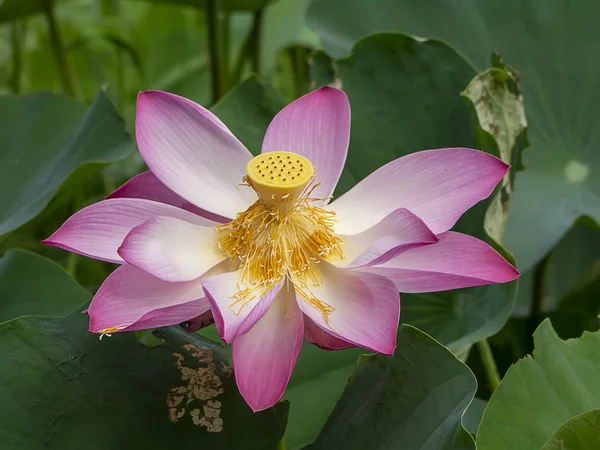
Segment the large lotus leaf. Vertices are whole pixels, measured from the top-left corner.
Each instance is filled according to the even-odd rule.
[[[150,348],[139,344],[132,333],[120,334],[101,340],[86,331],[88,318],[76,313],[65,319],[22,318],[0,325],[0,353],[2,357],[0,374],[0,448],[7,450],[74,450],[84,448],[91,450],[114,450],[126,448],[235,449],[277,449],[285,428],[288,405],[282,403],[269,410],[254,415],[237,391],[231,368],[224,364],[219,348],[196,336],[176,328],[162,332],[165,344]]]
[[[56,263],[31,252],[20,250],[10,250],[0,260],[0,324],[25,315],[38,315],[58,317],[64,316],[72,312],[90,300],[91,294],[83,288],[65,271]]]
[[[322,350],[306,342],[301,351],[289,384],[282,399],[291,401],[290,413],[286,433],[286,450],[298,450],[313,442],[318,435],[342,393],[346,384],[356,365],[358,357],[361,353],[367,353],[365,349],[350,349],[339,351]]]
[[[600,232],[583,223],[577,223],[560,241],[550,254],[546,263],[545,274],[542,278],[543,286],[538,306],[542,314],[549,317],[556,332],[562,339],[580,337],[583,331],[596,331],[600,329],[600,255]],[[504,334],[504,344],[513,349],[513,358],[518,358],[526,352],[531,351],[521,346],[530,340],[531,330],[523,326],[531,315],[534,278],[534,269],[521,274],[515,310],[513,311],[512,332],[507,330]]]
[[[487,401],[479,398],[475,397],[467,409],[462,419],[463,425],[468,431],[474,435],[476,435],[485,409],[487,405]]]
[[[411,324],[423,330],[441,342],[453,351],[472,344],[495,334],[502,328],[512,313],[517,286],[515,282],[503,285],[495,285],[441,292],[417,294],[401,294],[402,306],[402,322]]]
[[[472,372],[448,350],[424,333],[410,326],[403,326],[399,331],[395,356],[374,355],[361,357],[358,365],[327,423],[311,449],[315,450],[392,449],[404,448],[414,450],[434,449],[439,450],[476,449],[473,439],[461,424],[463,413],[473,398],[477,384]]]
[[[563,238],[550,254],[545,277],[544,304],[548,310],[560,303],[569,292],[580,287],[591,278],[600,274],[600,232],[584,223],[577,223]]]
[[[545,443],[541,450],[597,450],[600,443],[600,410],[593,410],[581,414],[571,419],[561,426],[557,432]]]
[[[584,223],[579,223],[566,233],[549,255],[544,277],[541,307],[542,312],[549,313],[555,329],[561,338],[578,337],[585,330],[594,331],[598,329],[598,316],[600,304],[600,252],[600,232]],[[533,269],[521,275],[514,316],[523,317],[530,315],[533,291]]]
[[[124,158],[133,150],[132,141],[125,132],[124,125],[115,108],[101,90],[91,106],[86,110],[84,106],[63,96],[46,92],[39,92],[23,96],[6,95],[0,97],[0,139],[2,150],[0,169],[0,235],[7,233],[35,217],[49,202],[68,175],[81,165],[88,163],[109,163]]]
[[[350,57],[339,60],[333,64],[344,91],[348,94],[352,108],[351,144],[345,171],[336,191],[338,196],[384,164],[401,156],[420,150],[445,147],[475,147],[475,143],[469,112],[459,94],[475,75],[475,71],[450,48],[439,42],[419,42],[407,36],[396,34],[382,34],[369,37],[357,43]]]
[[[559,338],[551,326],[550,321],[546,319],[534,333],[535,350],[532,357],[526,357],[510,368],[490,400],[482,418],[477,439],[477,445],[480,450],[538,450],[553,434],[561,425],[575,416],[587,411],[600,408],[600,385],[597,381],[597,375],[600,368],[600,333],[584,333],[581,338],[564,341]]]
[[[474,0],[437,0],[426,2],[415,0],[381,0],[376,7],[361,0],[315,0],[309,11],[309,20],[320,36],[325,49],[336,57],[347,55],[355,41],[365,35],[384,30],[395,30],[440,39],[449,44],[479,73],[488,67],[491,51],[498,51],[508,64],[520,72],[529,126],[530,148],[525,152],[523,162],[526,169],[517,179],[506,234],[506,247],[513,251],[520,267],[527,270],[549,251],[577,218],[583,215],[590,215],[596,222],[600,221],[600,178],[594,175],[600,168],[600,123],[594,108],[600,97],[600,85],[596,82],[600,75],[600,60],[587,56],[597,54],[600,49],[600,35],[597,31],[597,18],[600,14],[600,3],[593,0],[573,2],[566,0],[510,0],[503,2],[478,2]]]
[[[600,272],[597,268],[587,279],[563,297],[557,305],[555,310],[549,314],[550,319],[558,334],[562,337],[578,337],[584,330],[593,331],[598,330],[600,325],[598,317],[600,313]]]

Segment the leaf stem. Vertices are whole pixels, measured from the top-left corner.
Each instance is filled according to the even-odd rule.
[[[117,63],[116,72],[116,82],[117,104],[118,111],[122,111],[124,105],[125,93],[125,62],[124,53],[121,47],[113,45],[115,51]],[[117,0],[102,0],[101,7],[103,17],[119,17],[119,6]]]
[[[70,273],[72,277],[76,278],[76,272],[78,261],[78,259],[79,255],[75,253],[69,253],[67,257],[66,266],[66,271]]]
[[[263,14],[263,10],[261,9],[254,12],[252,27],[247,36],[238,56],[232,75],[232,84],[237,84],[240,80],[245,66],[248,59],[252,59],[252,71],[258,76],[260,75],[261,57],[261,53],[260,38],[262,30]]]
[[[56,60],[63,89],[66,94],[75,99],[79,98],[76,86],[74,74],[68,58],[62,34],[57,22],[54,9],[54,0],[49,0],[44,9],[44,14],[49,27],[49,32],[50,44]]]
[[[11,45],[12,67],[10,78],[11,89],[14,94],[18,94],[21,90],[21,74],[22,60],[21,45],[23,36],[21,24],[16,20],[11,26]]]
[[[483,339],[477,343],[477,345],[482,363],[486,374],[488,387],[492,393],[495,391],[500,383],[501,379],[491,348],[487,339]]]
[[[278,446],[278,450],[286,450],[286,448],[285,437],[282,437],[281,441],[280,441]]]
[[[292,49],[293,55],[293,65],[295,72],[295,95],[297,99],[306,93],[308,88],[308,82],[307,51],[302,47],[296,47]]]
[[[263,9],[259,9],[254,12],[253,19],[253,26],[250,34],[251,38],[251,51],[252,69],[258,78],[261,72],[262,55],[261,52],[261,40],[262,28],[264,13]]]
[[[223,79],[224,81],[223,70],[226,67],[222,61],[224,54],[221,48],[222,42],[221,23],[219,15],[220,11],[220,0],[207,0],[208,39],[211,75],[211,103],[214,104],[220,99],[224,92]]]
[[[222,57],[221,61],[222,67],[222,81],[224,88],[224,92],[226,92],[229,85],[229,74],[230,52],[230,39],[231,19],[231,15],[228,11],[224,11],[221,16],[221,45]]]

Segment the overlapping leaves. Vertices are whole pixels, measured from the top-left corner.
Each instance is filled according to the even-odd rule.
[[[593,176],[599,169],[600,126],[593,107],[600,95],[597,79],[600,72],[598,60],[590,60],[587,55],[596,53],[600,43],[595,19],[600,13],[600,4],[592,0],[573,3],[565,0],[553,0],[544,2],[513,0],[506,2],[477,2],[473,0],[421,2],[417,0],[382,0],[376,8],[360,0],[315,0],[309,12],[310,22],[318,32],[327,51],[336,58],[349,54],[353,44],[363,36],[380,31],[394,30],[440,39],[449,44],[479,73],[488,67],[491,52],[497,51],[520,73],[529,124],[531,148],[525,153],[523,162],[526,169],[518,178],[506,232],[506,246],[513,252],[520,267],[527,270],[550,250],[579,216],[587,215],[600,223],[600,186],[598,177]]]
[[[577,415],[600,408],[600,387],[597,382],[596,374],[600,368],[600,358],[597,353],[600,346],[600,333],[585,333],[581,338],[563,341],[557,336],[547,319],[534,334],[535,348],[533,357],[527,357],[510,368],[488,404],[482,420],[477,438],[477,446],[482,450],[532,450],[541,448],[563,424]],[[584,426],[586,422],[581,422],[578,426]],[[560,434],[568,432],[564,429]]]

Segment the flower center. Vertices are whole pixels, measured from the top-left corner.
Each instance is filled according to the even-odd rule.
[[[252,159],[246,166],[248,184],[254,189],[262,200],[269,206],[279,206],[284,216],[286,212],[286,207],[292,206],[294,202],[304,191],[307,186],[314,178],[314,167],[308,159],[300,155],[284,151],[277,151],[260,155]]]
[[[325,315],[332,311],[331,306],[315,298],[310,292],[310,283],[318,283],[319,277],[315,267],[319,260],[333,253],[343,256],[340,245],[342,241],[332,233],[335,213],[316,206],[315,202],[325,200],[311,197],[312,192],[319,185],[314,183],[314,168],[308,159],[290,152],[279,151],[260,155],[248,162],[246,182],[259,194],[259,199],[245,211],[241,213],[231,222],[217,227],[219,246],[233,261],[239,261],[241,272],[240,284],[245,286],[235,296],[236,300],[245,303],[249,295],[258,287],[263,295],[286,276],[293,283],[296,290],[306,301],[322,310]]]

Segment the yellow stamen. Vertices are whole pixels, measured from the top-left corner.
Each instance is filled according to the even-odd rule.
[[[241,271],[238,291],[230,308],[238,314],[246,304],[258,296],[262,296],[285,277],[291,280],[296,290],[308,303],[322,311],[326,318],[333,311],[333,307],[315,297],[311,292],[309,282],[318,286],[320,277],[316,266],[320,259],[334,253],[342,257],[341,240],[332,232],[336,214],[313,204],[326,199],[310,197],[319,184],[314,183],[314,168],[308,159],[290,152],[272,152],[255,157],[248,165],[246,182],[260,195],[257,201],[228,224],[217,226],[219,246],[232,260],[239,262]]]
[[[119,325],[107,328],[98,331],[99,335],[100,334],[99,338],[101,341],[104,336],[111,337],[113,333],[127,327],[129,325]]]

